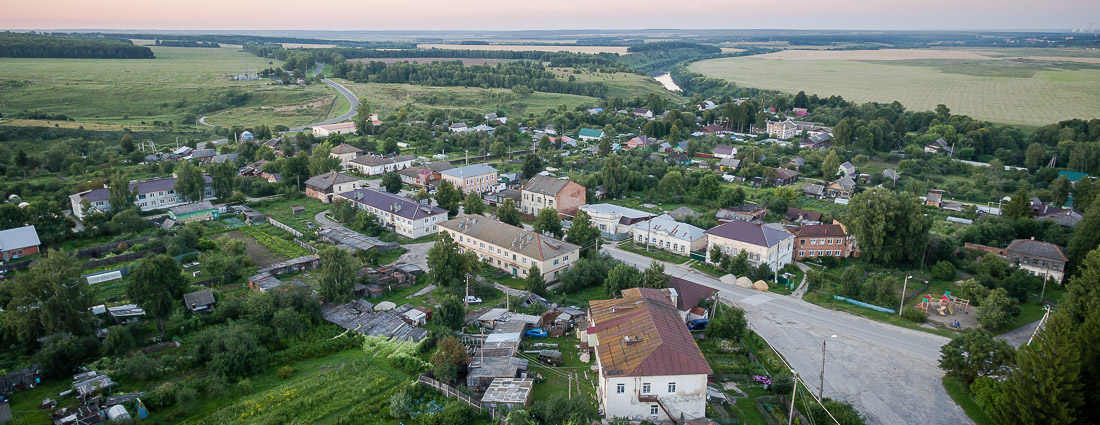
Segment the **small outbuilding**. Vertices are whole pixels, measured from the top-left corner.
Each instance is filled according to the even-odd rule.
[[[521,409],[526,408],[529,404],[533,388],[534,380],[530,378],[495,378],[486,390],[481,400],[484,405],[497,409]]]
[[[199,291],[184,294],[184,302],[187,309],[193,313],[208,313],[212,311],[215,300],[211,289],[204,289]]]

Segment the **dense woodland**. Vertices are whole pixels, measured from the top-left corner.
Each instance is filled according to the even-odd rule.
[[[372,62],[365,64],[358,62],[343,62],[334,67],[333,76],[358,82],[399,83],[435,86],[469,86],[489,88],[504,88],[515,89],[521,86],[536,91],[598,97],[604,97],[608,89],[605,84],[572,82],[560,79],[539,64],[524,61],[485,65],[464,66],[460,61],[427,64],[417,64],[402,62],[387,65],[381,62]]]
[[[215,42],[184,40],[162,40],[158,39],[155,43],[156,46],[173,47],[205,48],[216,48],[220,47],[220,44]]]
[[[147,47],[133,45],[129,40],[113,39],[99,39],[64,37],[49,36],[30,33],[22,33],[2,32],[0,36],[0,57],[39,58],[86,58],[109,59],[154,59],[154,53]]]

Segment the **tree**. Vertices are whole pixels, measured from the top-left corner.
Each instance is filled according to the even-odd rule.
[[[563,232],[560,218],[557,211],[552,207],[547,207],[540,210],[539,211],[532,229],[537,233],[544,234],[549,234],[556,238],[562,238]]]
[[[981,299],[977,308],[978,316],[978,322],[986,329],[997,329],[1009,323],[1018,310],[1017,301],[1009,296],[1005,288],[996,288],[989,291],[984,298]]]
[[[468,357],[465,346],[454,336],[448,336],[439,341],[437,353],[431,357],[430,361],[435,378],[443,382],[448,383],[453,382],[461,368],[466,362]]]
[[[320,288],[320,295],[322,300],[337,304],[346,302],[352,299],[354,286],[357,276],[358,266],[347,250],[326,246],[318,252],[320,259],[321,265],[318,271]]]
[[[605,158],[611,152],[611,148],[610,139],[604,138],[599,141],[598,148],[598,157]]]
[[[507,146],[504,142],[499,141],[493,142],[490,146],[490,154],[499,158],[502,165],[506,159],[507,153]]]
[[[206,183],[201,171],[198,167],[188,161],[184,161],[180,166],[176,168],[177,179],[175,187],[176,191],[182,199],[188,202],[198,202],[203,200],[204,196]]]
[[[127,133],[122,136],[120,143],[120,146],[122,153],[127,155],[135,151],[136,147],[134,143],[133,136],[131,133]]]
[[[798,108],[809,108],[809,102],[808,97],[804,91],[799,91],[794,98],[793,103],[793,107]]]
[[[234,163],[226,162],[222,162],[214,164],[208,168],[212,179],[212,187],[217,198],[224,200],[232,196],[237,184],[239,170]]]
[[[824,179],[829,180],[836,176],[839,171],[840,161],[835,151],[830,151],[828,155],[824,158],[822,165],[822,174]]]
[[[527,278],[525,280],[525,285],[527,290],[541,296],[546,296],[547,287],[546,282],[542,275],[542,274],[537,265],[532,265],[529,270]]]
[[[669,277],[665,272],[664,265],[655,260],[652,260],[650,265],[644,270],[642,278],[641,286],[648,288],[664,288],[668,287]]]
[[[452,183],[447,180],[442,180],[435,196],[438,206],[449,211],[449,217],[455,217],[459,212],[459,205],[461,198],[461,194],[458,189],[454,187]]]
[[[622,290],[637,287],[643,281],[642,274],[635,267],[625,264],[618,264],[610,270],[605,281],[605,290],[607,295],[611,297],[616,297],[620,296]]]
[[[536,175],[543,170],[543,165],[541,160],[538,155],[530,152],[525,158],[522,168],[522,173],[525,179],[529,179]]]
[[[744,202],[746,195],[744,189],[740,187],[728,188],[722,190],[719,199],[720,206],[723,207],[739,206]]]
[[[938,364],[947,374],[960,380],[969,387],[977,378],[985,376],[998,376],[1007,374],[1010,365],[1015,361],[1015,350],[1004,341],[995,339],[992,334],[985,330],[980,329],[975,331],[957,336],[941,348],[941,357]]]
[[[613,155],[605,160],[600,172],[600,180],[607,190],[608,197],[615,199],[621,196],[627,187],[627,173],[622,165],[618,155]]]
[[[1075,270],[1082,264],[1089,253],[1097,248],[1100,244],[1100,197],[1096,197],[1086,209],[1082,219],[1075,228],[1072,236],[1067,247],[1067,254],[1069,258],[1068,270],[1071,271]]]
[[[90,312],[93,300],[89,285],[80,276],[82,271],[76,258],[63,252],[54,250],[49,252],[47,256],[35,260],[25,273],[15,274],[14,283],[5,284],[11,291],[5,307],[6,312],[19,312],[19,314],[7,314],[3,316],[5,328],[10,329],[18,340],[25,343],[31,343],[39,338],[49,335],[66,333],[81,336],[91,334],[93,318]],[[0,288],[0,293],[7,292]]]
[[[482,198],[475,191],[470,191],[467,195],[463,203],[463,209],[466,214],[485,214],[486,206]]]
[[[318,148],[314,149],[308,158],[308,171],[310,175],[318,175],[327,173],[333,171],[339,170],[341,166],[340,160],[330,155],[331,149],[326,144],[322,144]]]
[[[709,174],[709,173],[700,178],[694,190],[699,198],[708,200],[715,199],[722,193],[719,178],[713,174]]]
[[[454,290],[461,287],[467,273],[476,273],[480,267],[480,263],[472,252],[463,254],[459,252],[457,243],[449,233],[443,232],[439,240],[428,252],[427,259],[427,264],[429,268],[428,274],[437,285]]]
[[[999,406],[1004,417],[1002,423],[1010,423],[1031,425],[1046,424],[1072,424],[1076,422],[1084,406],[1084,394],[1080,380],[1080,349],[1074,338],[1071,321],[1062,314],[1053,314],[1030,345],[1023,346],[1017,354],[1016,370],[1005,383],[1005,405]]]
[[[894,192],[885,188],[876,188],[859,193],[851,199],[847,214],[848,227],[859,244],[864,258],[880,264],[894,264],[921,259],[929,234],[931,219],[924,215],[923,208],[917,198],[912,195]]]
[[[1011,198],[1009,202],[1005,204],[1002,212],[1004,217],[1012,219],[1016,219],[1030,217],[1032,212],[1031,209],[1029,192],[1025,187],[1021,187]]]
[[[398,154],[400,151],[399,145],[395,139],[387,139],[382,146],[382,150],[385,155]]]
[[[1031,143],[1027,148],[1025,152],[1025,157],[1024,164],[1028,169],[1036,171],[1043,163],[1045,153],[1042,145],[1038,143]]]
[[[129,178],[120,172],[116,172],[109,180],[108,186],[110,209],[110,214],[116,214],[126,209],[133,207],[136,195],[129,185]]]
[[[947,261],[938,261],[931,269],[932,276],[937,279],[947,281],[954,279],[956,271],[954,265]]]
[[[1052,193],[1052,204],[1059,207],[1065,204],[1068,200],[1070,194],[1071,184],[1066,176],[1060,176],[1053,182]]]
[[[501,222],[515,226],[519,226],[521,222],[519,212],[515,205],[514,201],[509,198],[503,201],[501,205],[497,209],[497,217]]]
[[[395,194],[400,192],[403,186],[402,180],[401,179],[397,172],[391,172],[384,175],[381,181],[381,185],[386,191],[390,193]]]
[[[735,306],[729,305],[719,304],[718,309],[713,312],[712,319],[707,325],[705,333],[708,338],[728,339],[734,341],[740,341],[747,333],[747,320],[744,315],[744,310]]]
[[[160,254],[144,260],[130,275],[130,280],[126,287],[126,294],[128,298],[138,304],[145,312],[158,319],[158,327],[163,338],[166,332],[165,321],[179,303],[188,285],[187,279],[183,276],[181,268],[171,256]]]
[[[588,213],[583,210],[578,210],[574,217],[571,225],[566,234],[566,240],[581,247],[581,257],[591,257],[598,249],[597,244],[600,237],[600,231],[591,223],[591,219]]]
[[[458,330],[462,328],[466,311],[466,307],[462,299],[453,295],[447,295],[442,298],[438,312],[433,316],[433,320],[437,321],[443,327],[453,330]]]

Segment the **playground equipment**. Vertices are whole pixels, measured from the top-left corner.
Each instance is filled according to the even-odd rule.
[[[928,293],[916,307],[917,309],[926,313],[933,309],[941,316],[953,315],[956,310],[966,313],[968,309],[970,300],[966,299],[962,299],[951,295],[950,291],[945,291],[944,295],[940,297],[934,297]]]

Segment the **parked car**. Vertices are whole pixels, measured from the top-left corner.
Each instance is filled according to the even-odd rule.
[[[482,299],[474,296],[466,296],[465,299],[465,303],[468,304],[478,304],[482,303]]]
[[[525,336],[536,338],[544,338],[548,336],[548,333],[544,330],[540,328],[533,328],[525,332]]]
[[[310,222],[308,222],[306,223],[307,227],[311,229],[315,227],[314,223]]]
[[[690,331],[694,332],[701,331],[705,330],[707,325],[710,321],[707,319],[695,319],[687,322],[687,326]]]

